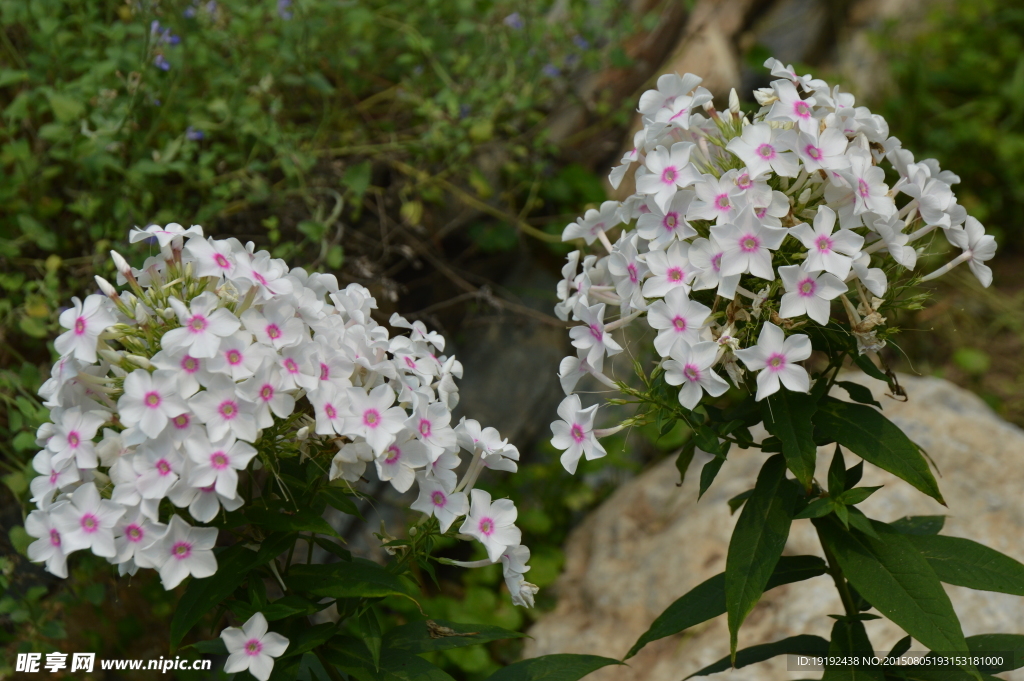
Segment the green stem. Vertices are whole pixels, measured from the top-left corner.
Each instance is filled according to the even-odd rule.
[[[847,616],[852,618],[859,614],[859,610],[854,601],[853,596],[847,583],[844,575],[835,557],[827,546],[821,535],[820,531],[816,529],[828,566],[828,573],[832,578],[838,591]]]

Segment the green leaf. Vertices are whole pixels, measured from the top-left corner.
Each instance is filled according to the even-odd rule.
[[[676,467],[680,474],[680,487],[685,481],[686,475],[694,457],[695,451],[695,442],[692,437],[683,447],[676,460]]]
[[[227,655],[228,653],[225,642],[219,637],[214,639],[201,641],[183,647],[182,650],[194,650],[204,655]]]
[[[837,517],[846,529],[849,529],[849,512],[846,506],[841,503],[835,503],[833,507]]]
[[[835,451],[828,472],[827,478],[829,495],[834,498],[847,489],[845,460],[842,454],[840,446],[836,445]]]
[[[597,670],[610,665],[620,665],[625,664],[618,660],[592,655],[560,654],[551,654],[521,661],[507,666],[487,677],[487,681],[577,681]]]
[[[945,505],[935,479],[918,447],[894,424],[872,407],[827,398],[822,401],[814,418],[814,425],[817,432],[826,438],[843,446],[867,461],[897,476]]]
[[[497,626],[457,623],[441,620],[426,620],[398,626],[386,633],[382,642],[385,647],[406,650],[418,654],[432,651],[463,647],[499,640],[524,637],[522,633],[507,630]]]
[[[726,460],[725,457],[715,456],[703,466],[700,478],[700,484],[698,498],[702,497],[717,476],[723,465]]]
[[[84,112],[85,108],[82,102],[72,97],[51,91],[47,93],[47,97],[55,118],[62,123],[68,123],[78,119]]]
[[[304,531],[339,537],[337,533],[329,523],[317,513],[309,509],[304,509],[294,513],[280,512],[263,507],[253,506],[245,511],[245,516],[254,524],[271,531],[289,531],[293,532]]]
[[[864,655],[873,656],[874,652],[872,646],[862,622],[839,620],[833,626],[828,652],[828,656],[846,657],[856,655]],[[884,672],[879,666],[830,665],[825,667],[821,681],[884,681]]]
[[[880,537],[876,539],[862,534],[845,531],[836,523],[826,518],[813,521],[823,541],[835,557],[848,580],[865,599],[880,612],[929,649],[952,653],[966,652],[967,648],[959,621],[937,576],[928,562],[914,547],[907,536],[896,533],[880,522],[874,526]]]
[[[753,493],[753,489],[750,489],[735,496],[728,501],[728,505],[730,509],[730,514],[734,514],[738,510],[744,505],[746,501]]]
[[[766,461],[759,474],[752,494],[743,508],[731,537],[726,561],[725,582],[726,602],[731,643],[730,650],[735,655],[739,627],[761,596],[785,546],[788,536],[797,493],[795,486],[786,479],[786,465],[782,455],[773,455]]]
[[[888,524],[890,528],[903,534],[912,535],[934,535],[939,533],[944,526],[945,516],[907,516]]]
[[[369,597],[382,597],[392,595],[408,596],[407,588],[398,577],[381,566],[371,561],[355,557],[351,562],[341,562],[330,564],[292,565],[283,580],[289,588],[299,592],[321,597],[336,598]]]
[[[305,626],[298,635],[293,637],[289,642],[289,646],[283,655],[285,657],[289,657],[309,651],[320,646],[330,639],[338,630],[338,625],[332,622],[325,623],[313,626]]]
[[[862,502],[868,498],[882,486],[876,486],[874,487],[861,487],[848,490],[838,496],[837,501],[847,505],[854,505]]]
[[[902,655],[910,649],[912,642],[912,638],[909,636],[905,636],[896,643],[888,654],[888,657],[898,657]]]
[[[725,587],[725,574],[721,573],[703,582],[671,604],[652,624],[623,658],[628,659],[633,656],[648,643],[683,631],[726,612]],[[801,581],[825,574],[827,570],[825,562],[816,556],[781,556],[771,577],[765,587],[766,591],[782,585]]]
[[[351,677],[360,681],[454,681],[450,675],[417,655],[403,650],[384,648],[381,652],[379,670],[375,669],[369,652],[361,640],[348,636],[334,637],[320,652],[328,662],[339,667]]]
[[[870,404],[882,409],[882,405],[878,401],[874,399],[870,389],[857,383],[845,381],[837,381],[836,384],[846,390],[851,399],[862,404]],[[884,380],[884,373],[882,375]]]
[[[871,377],[889,384],[889,380],[885,373],[880,370],[873,362],[870,358],[864,355],[857,354],[853,354],[852,359],[865,373]]]
[[[731,664],[730,656],[726,656],[714,663],[686,677],[705,676],[727,670],[731,667],[740,668],[770,659],[780,655],[793,654],[816,656],[821,656],[827,654],[829,649],[829,642],[819,636],[809,635],[796,635],[772,643],[757,645],[738,651],[735,656],[735,665]]]
[[[270,602],[265,606],[261,610],[268,622],[283,619],[298,614],[308,615],[318,611],[322,607],[296,595],[287,595],[275,601]]]
[[[799,519],[818,518],[827,515],[833,511],[835,507],[834,500],[827,498],[820,498],[813,501],[799,513],[794,516],[794,519]]]
[[[239,545],[234,545],[220,552],[217,556],[218,569],[215,574],[207,578],[191,580],[176,607],[170,626],[171,649],[176,648],[189,630],[202,618],[228,597],[246,578],[250,570],[257,565],[258,553]]]
[[[845,484],[845,489],[851,489],[859,483],[863,474],[864,462],[862,460],[846,471]]]
[[[1014,559],[986,546],[968,539],[939,535],[907,535],[907,540],[925,557],[940,580],[946,583],[974,589],[1024,596],[1024,565]]]
[[[369,607],[355,620],[359,630],[363,636],[363,641],[370,653],[375,669],[379,669],[382,643],[382,635],[379,621],[373,607]]]
[[[847,508],[848,514],[847,522],[850,526],[855,528],[873,538],[878,538],[878,535],[873,526],[871,520],[866,517],[860,510],[854,507]]]
[[[782,450],[787,466],[805,489],[809,489],[814,473],[817,449],[813,436],[812,418],[816,409],[816,401],[809,395],[786,390],[780,390],[761,402],[764,425],[767,431],[782,440]]]
[[[1003,664],[990,667],[980,668],[981,671],[992,674],[1018,669],[1024,666],[1024,635],[1018,634],[984,634],[968,637],[966,640],[971,653],[984,656],[993,653],[1012,654],[1012,658],[1005,660]]]
[[[341,488],[328,485],[320,489],[317,494],[325,503],[338,510],[346,514],[362,518],[355,504],[349,495]]]
[[[28,71],[5,69],[0,69],[0,88],[9,86],[13,84],[19,83],[29,79],[29,75]]]

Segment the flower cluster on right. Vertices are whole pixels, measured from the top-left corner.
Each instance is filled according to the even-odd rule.
[[[931,158],[919,161],[890,134],[885,119],[854,103],[853,96],[770,58],[765,64],[778,79],[753,94],[762,108],[749,118],[742,113],[734,90],[727,111],[717,111],[699,76],[666,74],[639,101],[644,127],[635,134],[634,148],[609,175],[616,189],[632,170],[636,192],[623,202],[607,201],[565,228],[562,240],[602,244],[605,254],[569,253],[558,290],[557,316],[580,323],[569,331],[578,356],[563,359],[559,372],[566,395],[551,430],[567,471],[574,473],[582,455],[591,460],[606,453],[597,439],[618,429],[594,430],[597,405],[584,409],[574,391],[580,378],[588,374],[615,390],[621,385],[604,373],[604,358],[623,351],[612,333],[636,320],[651,327],[665,382],[678,388],[679,404],[692,411],[706,395],[720,396],[733,385],[756,392],[757,401],[784,389],[807,393],[812,382],[801,362],[811,357],[812,342],[804,330],[844,322],[843,331],[854,336],[858,353],[872,355],[885,345],[888,328],[879,309],[895,305],[908,286],[935,278],[965,262],[986,288],[993,276],[985,262],[995,255],[995,239],[957,203],[952,187],[960,179]],[[919,256],[939,231],[961,253],[927,275],[914,272]],[[887,183],[883,161],[892,169],[893,183]],[[619,308],[616,319],[605,319],[608,308]]]

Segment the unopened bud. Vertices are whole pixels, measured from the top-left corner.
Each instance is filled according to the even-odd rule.
[[[766,106],[778,99],[773,88],[759,88],[753,92],[756,101],[762,106]]]
[[[95,275],[94,278],[97,285],[104,295],[105,295],[113,300],[118,300],[119,296],[117,291],[109,281],[99,275]]]
[[[797,202],[800,205],[805,205],[810,200],[811,192],[811,187],[807,187],[800,195]]]
[[[735,88],[730,90],[729,99],[729,110],[734,114],[740,114],[740,104],[738,96]]]
[[[135,313],[134,317],[136,321],[140,324],[144,324],[148,322],[150,318],[150,316],[145,306],[138,302],[135,306]]]
[[[305,426],[301,428],[296,432],[296,439],[300,441],[306,440],[309,435],[309,426]]]
[[[124,351],[117,351],[110,349],[98,349],[97,354],[112,365],[119,364],[125,356]]]
[[[117,252],[111,249],[110,254],[115,266],[119,273],[126,277],[129,277],[133,274],[130,266],[123,256],[122,256]]]
[[[129,362],[141,368],[146,369],[154,368],[153,366],[147,358],[133,354],[126,354],[125,359]]]

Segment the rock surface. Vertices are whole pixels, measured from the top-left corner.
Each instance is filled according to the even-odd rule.
[[[702,581],[724,570],[728,539],[736,517],[730,515],[725,501],[751,487],[764,457],[759,451],[734,449],[713,486],[697,504],[697,473],[703,461],[695,460],[681,489],[672,458],[661,462],[620,489],[573,533],[566,546],[566,570],[557,584],[559,606],[533,626],[525,651],[526,657],[559,652],[586,653],[620,658],[668,605]],[[930,453],[943,476],[938,481],[949,506],[948,510],[888,473],[867,464],[862,484],[885,486],[860,506],[869,516],[888,521],[907,515],[948,515],[943,533],[974,539],[1023,561],[1024,502],[1024,431],[1001,420],[977,397],[941,379],[900,377],[910,399],[903,404],[885,396],[883,384],[853,375],[849,378],[870,386],[887,416]],[[843,611],[830,578],[822,576],[769,591],[752,612],[739,633],[740,648],[803,633],[829,638],[832,622],[826,615]],[[647,645],[626,667],[608,668],[589,676],[587,681],[677,681],[728,654],[728,633],[724,615],[688,631]],[[984,633],[1024,633],[1024,602],[1019,597],[946,586],[967,636]],[[734,681],[797,679],[819,674],[787,672],[785,656],[764,663],[719,674],[715,678]],[[785,554],[822,554],[809,521],[797,521],[793,526]],[[889,650],[905,633],[885,619],[866,623],[876,650]],[[818,480],[824,479],[832,453],[819,450]],[[1001,676],[1018,681],[1024,678],[1020,670]],[[859,460],[847,452],[847,466]],[[910,650],[924,650],[916,642]]]

